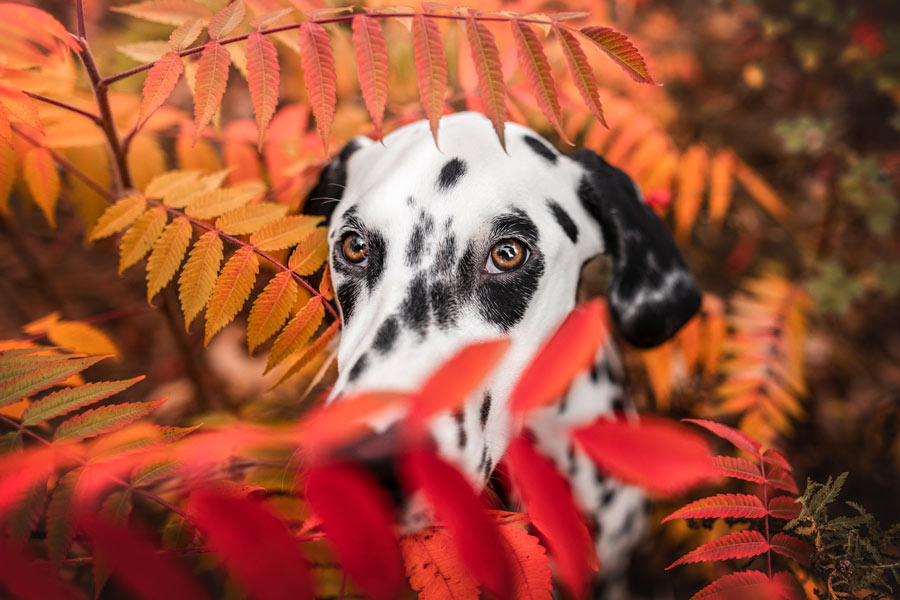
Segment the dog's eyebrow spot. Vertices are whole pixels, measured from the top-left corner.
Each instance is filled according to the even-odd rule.
[[[467,167],[465,162],[458,158],[454,158],[443,165],[437,180],[436,186],[439,191],[446,191],[455,185],[458,181],[467,171]]]
[[[359,358],[350,370],[348,376],[348,381],[352,382],[356,380],[368,366],[368,357],[365,353],[359,357]]]
[[[418,265],[421,261],[426,239],[433,233],[434,227],[434,222],[432,217],[423,210],[420,210],[419,216],[407,244],[406,253],[406,264],[411,267]]]
[[[523,139],[528,146],[536,153],[550,162],[555,164],[558,158],[555,152],[554,152],[539,140],[531,136],[524,136]]]
[[[408,289],[407,296],[404,300],[400,308],[401,314],[407,324],[421,336],[423,336],[430,320],[430,313],[427,284],[424,274],[420,273],[413,278]]]
[[[537,244],[539,237],[537,228],[534,223],[525,212],[514,208],[512,212],[495,216],[491,221],[492,229],[491,234],[494,239],[513,236],[521,237],[527,242],[533,245]]]
[[[480,422],[483,430],[485,428],[490,412],[492,401],[492,397],[490,392],[486,392],[483,399],[480,409]]]
[[[547,204],[553,215],[567,236],[573,243],[577,243],[579,232],[576,225],[569,215],[558,203],[551,199],[547,199]]]
[[[381,353],[386,353],[392,349],[399,332],[399,328],[396,317],[391,316],[386,319],[379,328],[376,334],[373,346],[375,350]]]

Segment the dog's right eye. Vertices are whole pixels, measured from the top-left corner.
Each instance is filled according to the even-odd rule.
[[[488,273],[495,274],[511,271],[521,266],[528,260],[530,253],[527,246],[518,240],[510,238],[502,240],[494,245],[485,265],[485,269]]]
[[[365,239],[357,233],[352,232],[345,235],[342,242],[342,249],[344,257],[350,262],[357,265],[362,265],[366,260],[368,253],[368,245]]]

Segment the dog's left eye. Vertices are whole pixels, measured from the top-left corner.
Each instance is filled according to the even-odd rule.
[[[365,263],[368,253],[368,245],[365,239],[357,233],[351,232],[344,236],[342,242],[342,249],[344,257],[351,263],[361,266]]]
[[[497,242],[492,248],[485,265],[485,271],[492,274],[496,274],[511,271],[518,268],[524,264],[530,256],[530,252],[527,246],[518,240],[510,238]]]

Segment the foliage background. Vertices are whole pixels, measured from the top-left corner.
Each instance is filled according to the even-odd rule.
[[[679,3],[634,0],[602,3],[588,20],[626,31],[645,56],[658,87],[636,85],[616,67],[595,59],[610,130],[590,130],[581,138],[619,163],[641,168],[639,152],[676,156],[670,184],[655,182],[644,190],[674,227],[687,260],[705,290],[721,300],[720,313],[734,314],[734,296],[753,277],[777,275],[811,296],[808,330],[798,333],[806,384],[793,392],[803,407],[787,428],[769,432],[795,464],[798,482],[850,472],[842,494],[868,508],[881,522],[897,522],[900,491],[900,324],[900,257],[896,215],[900,157],[900,12],[889,1],[841,2],[836,0],[746,1],[687,0]],[[23,326],[56,311],[66,320],[86,320],[101,327],[117,345],[120,359],[95,366],[93,380],[124,379],[143,372],[148,377],[129,392],[135,400],[172,397],[153,417],[164,425],[295,416],[302,410],[293,400],[310,385],[309,375],[269,392],[272,380],[259,377],[265,360],[246,356],[242,327],[228,327],[204,351],[201,327],[186,334],[172,286],[148,306],[142,269],[117,274],[118,254],[114,240],[86,244],[87,233],[106,204],[83,189],[74,189],[57,206],[54,231],[18,180],[0,230],[0,339],[21,338]],[[684,343],[673,353],[629,356],[642,407],[682,417],[714,414],[726,372],[687,369]],[[159,127],[161,144],[135,139],[134,177],[148,180],[157,169],[221,166],[229,149],[221,140],[248,138],[239,121],[254,119],[246,83],[233,72],[223,106],[221,138],[189,148],[174,112],[170,126]],[[89,36],[103,73],[113,73],[138,64],[117,49],[127,43],[166,38],[172,27],[146,23],[110,10],[105,1],[86,2]],[[633,584],[645,597],[686,597],[709,579],[700,569],[663,570],[687,545],[685,532],[663,528],[646,550]],[[776,219],[750,188],[735,188],[727,213],[720,219],[691,201],[714,202],[707,165],[723,149],[730,151],[769,183],[789,212]],[[388,126],[419,111],[410,43],[390,45],[392,74]],[[357,89],[355,69],[338,69],[339,104],[330,147],[371,127]],[[297,57],[282,51],[282,105],[305,100]],[[324,159],[312,126],[295,140],[302,152],[290,159],[297,174]],[[65,157],[103,180],[97,146],[70,143]],[[190,119],[191,93],[181,83],[168,103]],[[71,5],[41,1],[40,5],[73,29]],[[583,9],[579,6],[519,2],[508,7],[526,11]],[[534,108],[523,103],[519,109],[552,139],[559,139]],[[139,94],[143,78],[138,76],[116,84],[115,93]],[[461,69],[456,83],[471,90],[473,75]],[[350,52],[347,39],[333,38],[337,54]],[[454,108],[478,101],[457,93]],[[85,133],[75,128],[57,134],[75,139]],[[567,106],[569,124],[577,120],[577,109]]]

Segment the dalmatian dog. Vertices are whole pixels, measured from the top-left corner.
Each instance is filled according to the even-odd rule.
[[[404,126],[377,142],[361,137],[349,142],[323,172],[306,205],[306,212],[328,216],[330,265],[343,324],[337,355],[339,373],[331,398],[359,390],[412,389],[463,346],[505,335],[512,341],[508,351],[483,388],[467,400],[462,410],[436,418],[432,431],[440,452],[465,472],[476,485],[486,485],[513,434],[507,401],[520,373],[574,305],[582,266],[603,252],[612,255],[612,275],[607,297],[612,319],[624,339],[638,347],[656,346],[671,337],[700,307],[700,295],[673,242],[630,178],[588,149],[564,156],[532,130],[510,122],[506,127],[506,152],[502,149],[486,116],[459,112],[441,119],[437,148],[426,120]],[[634,410],[623,391],[623,368],[613,347],[606,347],[591,370],[578,378],[556,405],[533,413],[528,424],[542,452],[551,458],[572,484],[573,494],[593,528],[604,575],[612,582],[622,574],[645,523],[646,501],[639,490],[598,474],[589,458],[569,441],[567,429],[618,412],[632,415]]]

